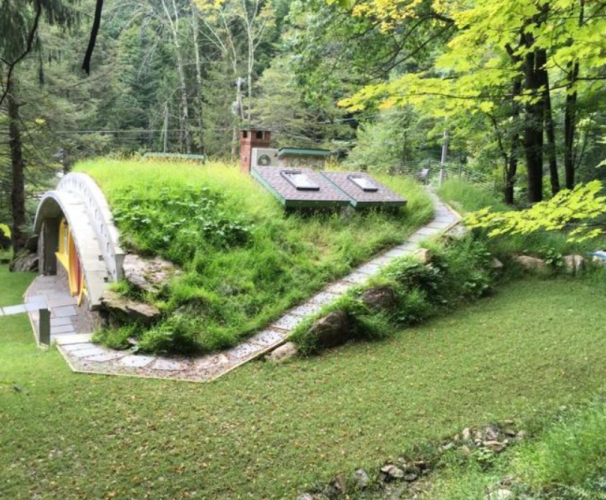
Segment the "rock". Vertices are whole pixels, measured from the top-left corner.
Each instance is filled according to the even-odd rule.
[[[433,253],[429,249],[423,248],[419,248],[413,253],[413,257],[420,263],[425,265],[430,263],[433,257]]]
[[[492,269],[495,271],[500,272],[503,270],[504,266],[504,265],[499,259],[495,258],[493,258],[492,261]]]
[[[470,428],[465,428],[462,432],[462,440],[465,441],[470,441],[472,436]]]
[[[579,273],[585,266],[585,258],[580,255],[566,255],[563,259],[565,270],[571,274],[575,275]]]
[[[129,254],[125,256],[123,266],[124,276],[126,280],[136,287],[146,292],[152,293],[156,293],[176,275],[181,274],[172,263],[160,258],[147,259],[134,254]]]
[[[345,494],[347,490],[347,485],[345,477],[345,474],[341,473],[332,480],[329,485],[329,497],[339,496]]]
[[[327,348],[339,346],[350,339],[350,318],[346,312],[337,310],[332,312],[315,322],[310,329],[309,334],[316,337],[317,346],[321,348]]]
[[[481,444],[486,448],[487,448],[496,453],[498,453],[502,451],[506,448],[507,444],[508,443],[496,441],[485,441]]]
[[[396,296],[392,288],[386,285],[380,285],[368,289],[364,291],[361,297],[361,301],[368,307],[373,310],[388,309],[394,306],[396,302]]]
[[[382,480],[386,482],[403,479],[406,473],[400,468],[392,464],[389,464],[384,466],[380,469],[381,475]]]
[[[146,325],[153,323],[161,313],[158,308],[152,305],[134,301],[128,298],[111,291],[105,291],[101,298],[101,307],[110,315],[110,322],[113,326],[117,326],[129,320],[141,322]]]
[[[329,500],[327,499],[329,498],[322,494],[315,494],[305,493],[303,494],[298,496],[296,500]]]
[[[11,272],[38,272],[39,259],[37,253],[33,253],[26,249],[22,249],[24,250],[19,251],[10,263],[9,268]]]
[[[514,261],[518,263],[520,266],[529,271],[543,271],[546,269],[547,265],[543,260],[538,258],[524,255],[518,255],[513,257]]]
[[[488,495],[489,500],[513,500],[515,497],[514,493],[511,490],[503,488],[501,488],[492,492]]]
[[[419,476],[419,473],[413,470],[411,470],[404,473],[403,479],[408,482],[413,482],[417,480]]]
[[[361,490],[365,489],[369,486],[370,482],[370,477],[367,472],[363,469],[358,469],[353,473],[352,478],[352,482],[356,489]]]
[[[296,344],[292,342],[288,342],[273,350],[267,357],[267,360],[276,363],[281,363],[286,361],[294,357],[298,354],[298,349]]]

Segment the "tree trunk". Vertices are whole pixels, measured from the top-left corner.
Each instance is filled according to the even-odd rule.
[[[555,128],[552,110],[550,91],[549,74],[545,66],[547,62],[547,55],[545,49],[541,49],[536,52],[537,62],[537,70],[541,76],[542,84],[544,88],[543,95],[543,101],[545,114],[544,119],[547,138],[547,154],[548,158],[552,193],[554,195],[560,191],[560,186],[557,162]]]
[[[543,163],[544,101],[540,93],[542,80],[537,63],[537,49],[528,51],[524,58],[525,91],[533,99],[525,104],[525,119],[523,141],[528,181],[528,202],[533,203],[542,201]],[[525,43],[527,48],[532,49],[535,40],[531,34],[525,34]]]
[[[189,111],[187,95],[187,88],[184,67],[179,44],[175,41],[175,48],[180,87],[181,95],[181,104],[180,123],[181,133],[185,143],[186,153],[190,154],[192,150],[192,145],[191,136],[189,132]]]
[[[565,103],[564,132],[564,154],[565,184],[567,189],[574,189],[575,181],[575,171],[574,144],[576,133],[576,115],[577,93],[574,87],[579,71],[579,62],[574,64],[567,88],[567,93]]]
[[[514,120],[511,137],[511,150],[506,159],[505,171],[504,202],[512,206],[515,202],[515,193],[514,189],[519,159],[520,147],[520,135],[518,131],[518,123],[520,116],[520,104],[516,99],[520,96],[522,89],[522,83],[521,78],[516,78],[513,83],[512,96],[512,116]]]
[[[195,5],[192,2],[192,22],[193,40],[195,61],[196,77],[196,82],[197,86],[196,90],[198,109],[197,115],[198,127],[198,146],[199,150],[203,155],[204,151],[204,141],[203,118],[204,109],[202,95],[203,83],[201,65],[201,61],[198,38],[199,24],[198,19],[199,13]]]
[[[26,221],[25,198],[25,162],[23,156],[23,147],[20,126],[19,104],[15,95],[15,85],[14,76],[7,81],[7,97],[9,124],[9,135],[12,171],[11,172],[12,181],[11,190],[12,232],[12,240],[13,252],[16,253],[25,247],[27,240],[27,234],[23,231]]]
[[[580,68],[579,61],[576,61],[569,66],[569,80],[566,89],[567,90],[565,104],[564,131],[564,163],[566,188],[570,189],[574,188],[575,182],[575,167],[574,146],[577,126],[576,128],[577,95],[576,84],[579,76]],[[579,26],[582,26],[584,22],[584,6],[585,0],[580,0],[579,22]]]

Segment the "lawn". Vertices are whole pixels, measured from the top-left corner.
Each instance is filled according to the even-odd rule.
[[[0,490],[6,499],[50,498],[140,498],[271,499],[292,498],[315,482],[360,466],[372,468],[414,445],[452,435],[463,427],[497,419],[513,418],[525,420],[586,398],[603,385],[606,374],[605,294],[577,280],[511,282],[494,296],[447,316],[399,333],[384,342],[352,344],[324,355],[277,366],[254,362],[209,385],[162,381],[72,374],[56,350],[46,353],[36,350],[26,317],[0,318]],[[1,273],[3,304],[15,302],[25,287],[23,277]]]
[[[180,265],[186,272],[158,295],[144,297],[159,306],[166,318],[154,329],[135,331],[141,350],[215,350],[233,345],[240,338],[275,319],[285,310],[301,301],[383,249],[404,241],[414,230],[432,217],[432,203],[422,187],[410,179],[384,176],[379,179],[408,199],[408,206],[394,213],[380,211],[303,214],[286,214],[273,196],[235,166],[220,164],[197,165],[168,162],[98,160],[81,164],[75,169],[91,175],[106,193],[126,248],[148,255],[159,255]],[[105,340],[124,344],[133,331],[124,331]]]

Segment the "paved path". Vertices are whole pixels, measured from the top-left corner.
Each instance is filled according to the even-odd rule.
[[[413,233],[403,244],[397,246],[365,263],[346,276],[313,296],[306,302],[288,311],[280,318],[266,328],[230,350],[206,356],[190,358],[138,355],[125,351],[116,351],[91,343],[91,335],[74,332],[64,335],[55,334],[55,339],[61,352],[73,370],[77,372],[124,375],[203,382],[213,380],[275,348],[285,342],[295,327],[307,317],[316,313],[342,295],[353,286],[362,284],[395,259],[413,253],[423,240],[454,228],[461,218],[433,195],[435,210],[433,220]]]
[[[51,342],[57,339],[57,335],[70,335],[91,332],[91,326],[86,309],[77,307],[77,299],[69,294],[67,280],[56,276],[38,276],[29,287],[25,295],[25,307],[29,315],[32,326],[37,332],[39,327],[39,311],[41,303],[51,311]]]

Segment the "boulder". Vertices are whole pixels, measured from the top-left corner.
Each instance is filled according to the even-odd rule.
[[[515,494],[510,490],[505,488],[500,488],[496,490],[491,492],[490,491],[489,496],[488,495],[489,500],[512,500],[515,498]]]
[[[286,361],[294,357],[298,354],[298,349],[296,344],[292,342],[288,342],[273,350],[267,357],[267,360],[276,363],[281,363]]]
[[[105,291],[101,298],[101,308],[109,314],[111,326],[117,326],[127,321],[136,321],[146,325],[153,323],[161,314],[159,309],[152,305],[135,301],[111,291]]]
[[[543,271],[547,268],[547,264],[541,259],[535,257],[524,255],[518,255],[513,257],[514,261],[518,263],[520,266],[529,271]]]
[[[396,296],[392,288],[386,285],[380,285],[368,289],[364,291],[361,297],[361,301],[368,307],[373,310],[388,309],[394,306],[396,302]]]
[[[503,270],[504,266],[502,262],[498,259],[497,258],[493,258],[492,261],[492,269],[495,271],[500,272]]]
[[[429,264],[433,258],[433,254],[431,250],[424,248],[419,248],[413,253],[413,257],[420,263],[424,265]]]
[[[354,472],[352,476],[351,481],[356,489],[360,490],[364,490],[369,486],[370,482],[370,477],[367,472],[363,469],[359,469]]]
[[[384,466],[380,469],[381,479],[385,482],[387,482],[404,479],[405,475],[405,471],[393,464],[389,464]]]
[[[309,333],[311,336],[316,338],[317,346],[321,348],[329,348],[341,345],[350,339],[350,319],[348,314],[344,311],[337,310],[330,313],[315,322],[311,327]]]
[[[23,249],[17,253],[17,254],[10,263],[9,266],[10,271],[15,272],[38,272],[39,261],[38,254],[30,252],[26,249]]]
[[[170,262],[160,258],[147,259],[135,254],[129,254],[125,256],[123,264],[124,278],[138,289],[151,293],[156,293],[176,275],[180,274],[180,271]]]
[[[585,266],[585,258],[581,255],[566,255],[563,259],[565,270],[571,274],[575,275],[579,273]]]

